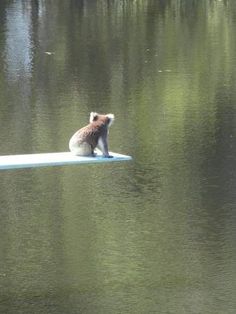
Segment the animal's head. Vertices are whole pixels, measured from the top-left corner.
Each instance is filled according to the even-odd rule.
[[[105,123],[110,127],[112,123],[113,123],[115,118],[114,116],[115,115],[110,113],[108,114],[99,114],[95,112],[91,112],[90,115],[90,123],[97,121],[103,121],[103,123]]]

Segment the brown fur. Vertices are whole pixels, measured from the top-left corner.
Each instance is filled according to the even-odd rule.
[[[69,146],[71,151],[77,155],[87,156],[88,155],[94,155],[94,151],[97,146],[100,149],[105,157],[109,157],[108,145],[107,141],[108,129],[114,119],[114,115],[110,114],[104,115],[106,114],[99,114],[91,112],[90,117],[90,123],[86,126],[77,131],[71,138]]]

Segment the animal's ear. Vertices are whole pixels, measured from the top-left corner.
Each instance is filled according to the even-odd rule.
[[[94,112],[91,112],[90,115],[90,120],[89,120],[91,124],[93,121],[96,121],[98,117],[98,113]]]
[[[115,118],[114,114],[110,114],[112,113],[106,115],[108,119],[108,126],[110,127],[112,123],[113,123]]]

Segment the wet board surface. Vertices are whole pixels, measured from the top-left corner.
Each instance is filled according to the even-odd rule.
[[[12,155],[0,156],[0,170],[9,169],[33,168],[37,167],[56,166],[79,164],[86,164],[103,163],[118,162],[131,160],[133,157],[129,156],[116,153],[110,152],[110,154],[114,158],[106,158],[101,155],[97,155],[96,157],[84,157],[76,156],[69,152],[61,152],[59,153],[46,153],[34,154]]]

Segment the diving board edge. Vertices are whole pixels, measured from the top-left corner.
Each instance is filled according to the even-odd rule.
[[[0,156],[0,170],[16,169],[31,168],[43,167],[54,166],[75,165],[82,164],[105,163],[127,161],[132,160],[131,156],[119,154],[118,153],[110,152],[110,155],[114,157],[108,158],[101,156],[103,155],[98,155],[94,157],[86,157],[76,156],[69,152],[61,152],[59,153],[48,153],[32,154],[12,155]]]

